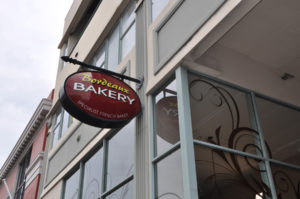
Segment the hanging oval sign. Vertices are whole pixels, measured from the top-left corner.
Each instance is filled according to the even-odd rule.
[[[103,128],[119,128],[126,124],[137,115],[140,113],[141,105],[139,98],[135,91],[128,85],[122,81],[112,76],[103,73],[97,72],[84,71],[71,74],[65,81],[64,85],[59,92],[59,98],[62,105],[72,116],[81,121],[90,125]]]

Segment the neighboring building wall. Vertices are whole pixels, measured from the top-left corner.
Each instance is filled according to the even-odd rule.
[[[39,175],[35,177],[35,178],[26,188],[24,196],[24,199],[37,199],[37,195],[40,181],[40,173]]]
[[[30,164],[34,163],[33,162],[37,157],[40,152],[44,151],[45,145],[45,141],[48,131],[48,126],[49,125],[45,124],[35,138],[34,142],[33,142],[31,155]]]
[[[43,160],[46,138],[48,131],[46,116],[50,109],[51,105],[51,100],[53,97],[53,90],[48,97],[48,99],[42,99],[40,103],[36,109],[27,125],[14,147],[12,151],[5,162],[0,171],[0,199],[5,199],[9,196],[1,179],[6,179],[11,194],[13,198],[31,199],[36,199],[38,191],[40,179],[43,175],[41,171],[42,169],[42,160]]]
[[[44,125],[36,136],[32,145],[30,164],[26,172],[26,184],[24,196],[24,199],[36,199],[37,197],[42,170],[43,164],[44,153],[46,138],[48,131],[48,125],[46,122]]]

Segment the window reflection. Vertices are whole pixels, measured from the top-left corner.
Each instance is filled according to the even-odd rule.
[[[52,147],[55,145],[64,134],[72,123],[73,122],[73,118],[67,111],[60,107],[57,111],[55,115],[54,116],[55,123],[53,132],[53,136]]]
[[[257,160],[218,150],[214,150],[195,145],[195,157],[197,174],[198,188],[198,193],[199,199],[254,199],[260,196],[266,196],[263,198],[272,198],[270,189],[268,183],[268,179],[263,161]]]
[[[256,100],[257,108],[262,129],[264,137],[270,148],[272,157],[279,160],[284,161],[291,163],[300,165],[300,140],[299,136],[300,122],[300,111],[295,110],[275,103],[269,101],[262,98],[257,97]]]
[[[122,17],[121,22],[121,30],[122,34],[124,34],[130,26],[131,26],[135,19],[135,11],[134,13],[135,7],[135,2],[133,1],[131,1],[126,9],[126,10]]]
[[[128,54],[135,44],[135,35],[136,31],[135,26],[135,15],[134,8],[135,10],[135,5],[134,1],[131,1],[122,17],[121,22],[121,59],[124,59],[127,54]]]
[[[155,96],[155,121],[156,143],[156,154],[158,155],[170,148],[174,144],[179,141],[179,132],[178,113],[177,100],[176,83],[177,82],[173,81],[163,88],[162,91]]]
[[[62,123],[61,138],[63,135],[67,130],[71,124],[72,122],[72,118],[70,114],[66,111],[64,109],[63,114],[63,119]]]
[[[134,140],[135,124],[135,120],[133,120],[124,127],[113,137],[109,140],[108,145],[108,158],[106,179],[107,179],[107,190],[113,187],[133,174],[134,170]]]
[[[152,0],[152,21],[154,21],[163,9],[167,5],[170,0]]]
[[[102,170],[102,160],[103,152],[101,148],[97,153],[96,153],[85,163],[84,170],[83,189],[82,194],[83,192],[83,199],[96,199],[99,197],[101,188]]]
[[[157,192],[156,199],[183,199],[183,187],[182,174],[181,159],[181,155],[180,150],[177,150],[177,151],[173,153],[157,163],[157,168],[156,166],[157,171],[156,176],[157,174]]]
[[[117,27],[112,33],[108,41],[108,69],[110,70],[114,70],[118,64],[119,62],[118,56],[119,54],[119,30]]]
[[[133,24],[126,34],[124,36],[122,40],[121,39],[122,45],[121,43],[122,47],[122,59],[124,59],[127,54],[128,54],[135,44],[135,24]]]
[[[59,134],[60,126],[57,126],[55,129],[53,134],[55,134],[53,136],[52,147],[55,146],[59,139]]]
[[[98,67],[103,68],[104,68],[105,64],[105,45],[102,46],[102,47],[98,49],[94,56],[92,60],[92,64]]]
[[[190,74],[189,77],[190,104],[191,108],[193,133],[194,139],[200,140],[246,152],[262,155],[261,147],[260,146],[258,132],[251,127],[251,124],[249,110],[246,94],[236,89],[223,85],[198,77],[195,75]]]
[[[71,177],[66,180],[65,185],[65,192],[64,199],[76,199],[78,198],[79,190],[79,184],[80,172],[78,169]]]

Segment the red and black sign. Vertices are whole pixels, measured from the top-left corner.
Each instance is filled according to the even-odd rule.
[[[95,72],[78,72],[69,76],[66,80],[63,89],[62,87],[58,95],[63,106],[72,116],[81,121],[90,125],[103,128],[119,128],[126,124],[138,114],[140,113],[141,105],[139,98],[134,90],[128,85],[122,81],[112,76],[103,73]]]

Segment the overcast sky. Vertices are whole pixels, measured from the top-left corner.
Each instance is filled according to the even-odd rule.
[[[0,128],[0,168],[1,168],[30,119],[42,98],[46,98],[54,87],[59,51],[57,47],[61,38],[62,34],[64,19],[70,7],[73,0],[13,0],[15,1],[0,0],[0,46]]]

